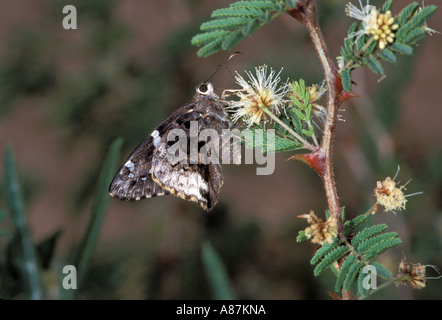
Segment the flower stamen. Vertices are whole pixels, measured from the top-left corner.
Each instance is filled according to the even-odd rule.
[[[256,75],[246,71],[249,80],[245,79],[237,73],[236,82],[243,88],[239,90],[225,90],[233,93],[240,101],[228,101],[229,105],[227,109],[233,113],[232,120],[235,122],[239,121],[240,119],[250,127],[253,125],[258,125],[267,121],[266,114],[264,109],[268,109],[277,114],[280,114],[280,108],[284,106],[285,102],[284,97],[289,90],[287,82],[281,86],[278,87],[280,81],[279,77],[282,69],[277,73],[271,69],[269,75],[266,64],[255,69]]]

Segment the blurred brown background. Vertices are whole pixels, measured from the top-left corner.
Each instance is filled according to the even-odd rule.
[[[97,175],[110,142],[119,135],[125,138],[121,161],[142,141],[167,114],[191,99],[196,85],[208,78],[216,65],[225,61],[230,53],[222,52],[205,59],[199,58],[189,41],[214,9],[228,6],[229,1],[176,0],[158,1],[121,0],[108,1],[2,0],[0,4],[0,151],[12,145],[25,197],[29,222],[36,244],[61,229],[53,261],[45,278],[48,286],[57,287],[55,276],[80,240],[86,226]],[[327,291],[334,288],[332,275],[314,278],[309,261],[315,248],[312,243],[296,243],[297,232],[306,227],[305,221],[296,217],[313,209],[322,218],[327,204],[320,178],[302,163],[285,161],[292,153],[277,154],[275,174],[257,177],[254,165],[224,166],[225,180],[218,206],[208,214],[195,205],[169,195],[131,204],[112,199],[84,287],[78,289],[78,298],[100,299],[207,299],[210,294],[201,264],[200,250],[203,239],[209,239],[224,260],[237,297],[245,299],[328,299]],[[412,262],[442,266],[442,150],[441,146],[442,126],[442,35],[436,34],[421,41],[413,57],[400,56],[397,65],[384,65],[388,77],[378,84],[378,78],[365,69],[354,72],[354,92],[361,96],[344,104],[336,134],[335,163],[338,192],[350,218],[365,211],[375,200],[372,194],[376,181],[395,174],[399,164],[401,169],[397,179],[404,183],[412,178],[406,193],[425,192],[409,199],[406,210],[397,214],[378,212],[373,218],[376,223],[386,223],[403,239],[403,245],[381,256],[380,260],[395,272],[404,254]],[[277,70],[284,66],[283,79],[305,79],[309,84],[322,82],[322,72],[305,28],[289,16],[281,16],[272,23],[249,37],[237,47],[243,53],[229,63],[229,67],[240,72],[265,64]],[[336,57],[351,20],[344,13],[345,1],[317,1],[321,26],[332,56]],[[441,299],[441,281],[433,280],[424,290],[416,291],[407,286],[391,287],[373,298],[412,299]],[[65,4],[76,5],[78,16],[78,30],[64,30],[62,9]],[[219,88],[233,88],[236,84],[227,72],[219,71],[214,84]],[[428,23],[431,28],[442,31],[442,18],[440,8]],[[397,13],[404,1],[394,1],[393,14]],[[5,209],[5,198],[0,192],[0,208]],[[435,0],[426,0],[424,5],[441,4]],[[3,249],[9,238],[2,237],[0,245]]]

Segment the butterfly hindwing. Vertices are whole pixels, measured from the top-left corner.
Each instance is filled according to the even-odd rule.
[[[195,163],[197,164],[191,164],[187,162],[173,164],[168,158],[168,143],[165,141],[158,146],[153,158],[152,165],[153,170],[152,174],[153,180],[174,195],[189,201],[193,201],[197,203],[206,210],[210,210],[217,202],[218,197],[223,181],[222,169],[220,165],[211,163],[207,164]]]

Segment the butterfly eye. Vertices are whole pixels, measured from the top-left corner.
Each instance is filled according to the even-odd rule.
[[[199,92],[203,94],[206,93],[207,93],[208,89],[208,86],[206,84],[202,84],[201,86],[200,84],[199,91]]]

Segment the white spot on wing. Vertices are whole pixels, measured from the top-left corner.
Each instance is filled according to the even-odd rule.
[[[158,145],[161,140],[161,136],[160,138],[158,130],[154,130],[151,135],[153,139],[153,143],[155,147]]]
[[[155,138],[159,136],[159,134],[158,130],[154,130],[151,134],[152,137]]]

